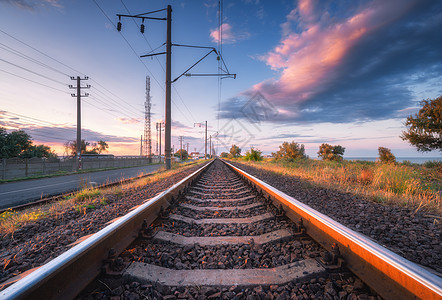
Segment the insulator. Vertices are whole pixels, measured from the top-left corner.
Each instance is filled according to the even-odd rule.
[[[143,24],[141,24],[140,28],[140,32],[144,34],[145,29],[145,25]]]
[[[118,22],[117,25],[117,29],[120,33],[122,26],[121,22]]]

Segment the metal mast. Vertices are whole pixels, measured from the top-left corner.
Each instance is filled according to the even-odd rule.
[[[150,86],[150,77],[146,75],[146,99],[144,104],[145,106],[145,114],[144,135],[144,155],[145,155],[150,158],[152,154],[151,133],[151,107]]]

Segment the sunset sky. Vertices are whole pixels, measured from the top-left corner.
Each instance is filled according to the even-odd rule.
[[[110,146],[109,152],[116,155],[138,155],[144,124],[145,83],[147,74],[151,77],[152,122],[164,119],[165,57],[139,58],[145,54],[165,51],[166,22],[147,20],[144,35],[139,30],[140,20],[123,18],[121,34],[116,30],[117,14],[139,14],[172,6],[172,42],[178,44],[218,47],[222,32],[222,55],[230,72],[237,74],[237,78],[195,77],[182,77],[172,85],[172,143],[176,150],[179,145],[178,137],[182,135],[190,150],[204,151],[204,129],[193,125],[207,120],[218,154],[237,143],[244,151],[252,146],[270,155],[284,141],[303,143],[309,156],[315,157],[321,142],[346,147],[345,157],[377,156],[378,146],[390,148],[397,157],[441,156],[437,151],[422,155],[400,138],[406,116],[418,111],[420,100],[442,96],[442,2],[426,0],[332,1],[285,1],[243,0],[222,2],[222,31],[219,27],[219,1],[187,0],[183,1],[87,0],[0,0],[0,125],[10,130],[23,129],[39,144],[50,145],[59,154],[63,154],[63,143],[76,138],[76,101],[68,85],[76,85],[71,76],[89,76],[83,85],[90,84],[91,89],[84,89],[90,96],[82,99],[82,135],[88,141],[106,140]],[[204,49],[174,47],[172,51],[172,79],[177,77],[209,51]],[[189,73],[218,73],[218,61],[213,52]],[[153,152],[156,150],[156,130],[152,125]],[[158,17],[165,17],[165,11],[154,14]]]

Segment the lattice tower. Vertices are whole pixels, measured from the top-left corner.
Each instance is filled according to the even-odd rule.
[[[151,107],[150,86],[150,77],[146,75],[146,91],[145,110],[145,114],[144,135],[144,139],[143,154],[149,157],[151,157],[152,153],[151,134]]]

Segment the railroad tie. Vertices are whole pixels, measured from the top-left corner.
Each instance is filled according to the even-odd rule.
[[[284,284],[294,280],[306,280],[320,276],[327,271],[314,259],[307,259],[274,268],[260,269],[213,269],[175,270],[140,262],[132,262],[122,276],[129,282],[135,280],[142,283],[146,283],[155,282],[167,286],[211,286],[226,287],[237,286],[244,287],[262,285]]]

